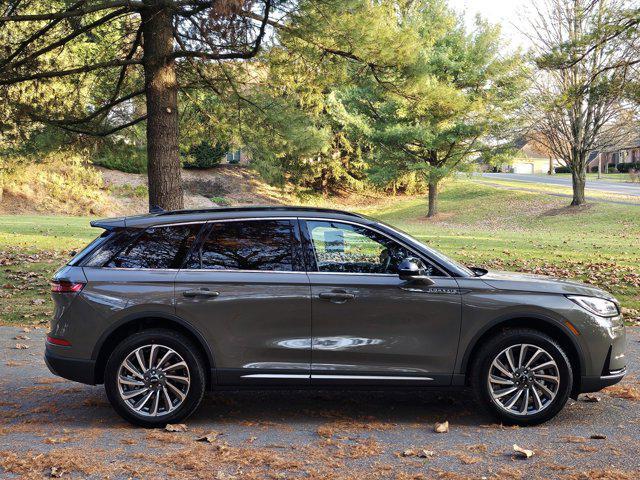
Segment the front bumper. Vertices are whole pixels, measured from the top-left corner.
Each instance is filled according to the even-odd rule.
[[[46,365],[53,374],[73,381],[91,385],[95,385],[95,361],[91,360],[85,360],[68,358],[57,356],[46,348],[44,357]]]
[[[581,378],[580,393],[586,393],[599,391],[606,387],[613,385],[621,381],[627,372],[626,367],[622,369],[603,376],[584,376]]]

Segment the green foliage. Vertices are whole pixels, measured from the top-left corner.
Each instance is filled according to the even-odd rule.
[[[619,163],[616,167],[617,171],[621,173],[629,173],[630,170],[640,170],[640,162],[635,162],[633,163]]]
[[[92,160],[94,164],[108,169],[117,170],[128,173],[146,173],[147,169],[147,159],[146,150],[137,146],[120,143],[115,143],[107,142],[97,147],[96,153],[93,156]]]
[[[189,150],[188,155],[183,159],[183,168],[200,169],[212,168],[219,164],[224,156],[229,150],[230,147],[228,143],[221,142],[217,142],[212,145],[211,143],[205,140],[196,145],[193,145]]]
[[[570,167],[568,166],[558,166],[554,168],[556,174],[557,173],[571,173],[572,171]]]
[[[124,184],[122,185],[112,185],[108,188],[110,192],[117,196],[123,197],[127,197],[144,198],[148,197],[148,189],[147,185],[140,184],[140,185],[133,186],[129,184]]]
[[[218,196],[213,196],[215,197],[211,197],[210,200],[220,206],[226,206],[230,205],[230,201],[225,198],[226,197]]]
[[[500,51],[501,43],[498,29],[478,20],[475,31],[467,33],[462,23],[441,1],[401,2],[397,11],[398,23],[389,23],[396,36],[408,35],[413,43],[410,54],[393,56],[397,63],[368,76],[356,78],[353,86],[343,91],[342,98],[352,112],[353,123],[377,149],[371,171],[376,182],[391,181],[412,172],[422,177],[425,183],[436,183],[454,172],[467,167],[470,160],[481,155],[486,157],[506,154],[510,147],[509,125],[519,105],[525,77],[521,59],[518,55],[506,56]],[[388,60],[386,56],[378,61]]]

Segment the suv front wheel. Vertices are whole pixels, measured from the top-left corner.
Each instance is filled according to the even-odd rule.
[[[174,423],[185,419],[197,409],[204,395],[206,386],[204,364],[195,345],[184,336],[170,330],[160,329],[152,329],[143,331],[130,336],[121,342],[110,355],[105,372],[105,388],[107,396],[115,410],[124,418],[132,423],[146,427],[162,427],[169,423]]]
[[[544,333],[529,329],[512,329],[503,332],[489,339],[483,346],[474,360],[471,380],[478,401],[492,414],[504,423],[522,425],[535,425],[546,421],[553,417],[562,409],[569,397],[573,382],[573,373],[567,355],[556,341]]]

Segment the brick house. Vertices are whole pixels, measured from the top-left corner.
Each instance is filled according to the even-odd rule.
[[[598,162],[601,161],[601,167],[603,172],[607,172],[609,166],[616,166],[621,163],[640,163],[640,137],[625,146],[609,150],[604,150],[593,156],[594,157],[588,164],[588,170],[590,171],[598,166]]]

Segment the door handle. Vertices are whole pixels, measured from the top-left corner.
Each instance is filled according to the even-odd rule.
[[[186,290],[182,292],[183,297],[192,298],[198,296],[209,297],[213,298],[219,296],[219,292],[210,290],[206,288],[200,288],[198,289]]]
[[[319,294],[319,298],[324,300],[328,300],[340,302],[345,302],[354,299],[355,295],[351,293],[343,292],[322,292]]]

